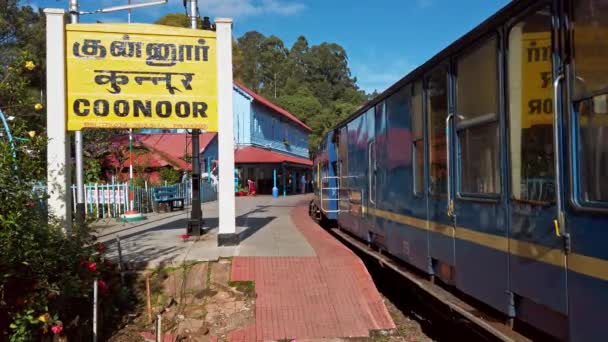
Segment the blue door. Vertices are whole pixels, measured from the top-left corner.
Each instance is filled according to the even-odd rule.
[[[565,15],[573,24],[567,36],[572,38],[567,57],[574,57],[560,80],[559,89],[565,96],[564,104],[569,113],[562,122],[566,132],[564,165],[569,165],[566,170],[567,178],[564,201],[565,221],[562,231],[570,241],[570,252],[568,256],[568,291],[570,339],[574,341],[597,341],[606,339],[606,324],[608,313],[608,209],[608,2],[599,0],[578,0],[573,2]]]
[[[509,220],[510,284],[517,318],[561,339],[567,338],[567,316],[566,255],[563,248],[563,239],[555,234],[560,205],[562,180],[560,176],[561,166],[559,162],[562,151],[560,147],[560,125],[553,125],[562,115],[559,99],[554,96],[554,83],[562,66],[558,45],[558,37],[553,33],[558,32],[559,21],[551,2],[539,2],[533,7],[528,9],[506,27],[506,86],[509,130]]]
[[[507,212],[505,184],[501,166],[506,164],[503,151],[505,136],[503,129],[499,81],[502,77],[499,66],[500,38],[499,33],[495,32],[480,40],[472,47],[456,56],[453,62],[455,111],[450,124],[456,156],[452,180],[456,195],[454,199],[455,243],[455,284],[460,290],[492,306],[512,318],[514,314],[508,289],[508,253]]]
[[[448,117],[449,100],[448,91],[448,67],[446,63],[437,67],[425,77],[426,114],[428,119],[428,143],[429,187],[428,192],[429,240],[430,263],[435,275],[446,283],[453,284],[455,260],[454,253],[453,203],[450,203],[449,198],[453,198],[453,188],[448,187],[452,183],[448,181],[449,169],[454,167],[448,163],[453,157],[448,158],[448,154],[453,154],[453,149],[449,150],[448,147],[453,146],[453,142],[445,143],[452,138],[450,134],[446,134],[447,121],[451,126],[452,122]]]

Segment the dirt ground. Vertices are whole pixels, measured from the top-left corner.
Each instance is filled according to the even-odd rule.
[[[129,319],[120,330],[115,333],[110,340],[111,342],[155,341],[155,320],[158,314],[162,317],[162,329],[165,341],[197,341],[204,342],[211,341],[212,336],[217,336],[219,341],[224,341],[229,332],[252,324],[255,319],[255,285],[251,282],[234,283],[229,280],[231,264],[230,259],[221,259],[216,262],[206,262],[184,265],[177,268],[159,268],[149,272],[151,319],[148,317],[145,274],[141,275],[136,289],[140,304],[137,310]],[[328,342],[386,342],[409,341],[433,341],[424,334],[419,322],[405,315],[385,297],[385,303],[398,329],[390,335],[374,334],[370,337],[362,338],[314,340]]]
[[[150,273],[150,298],[152,310],[152,319],[149,319],[146,302],[145,275],[143,275],[137,290],[141,305],[128,323],[109,340],[117,342],[154,340],[155,332],[154,322],[159,314],[162,318],[162,329],[165,341],[210,341],[212,336],[217,336],[221,342],[227,333],[253,323],[254,319],[255,290],[252,283],[230,283],[230,259],[221,259],[216,262],[188,264],[178,268],[159,268]]]

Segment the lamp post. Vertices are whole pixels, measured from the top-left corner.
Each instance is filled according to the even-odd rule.
[[[199,156],[200,152],[199,143],[199,129],[193,129],[192,132],[192,205],[191,216],[188,221],[187,232],[195,236],[200,236],[202,231],[202,214],[200,196],[200,167]],[[189,6],[191,29],[197,29],[197,0],[189,0]]]

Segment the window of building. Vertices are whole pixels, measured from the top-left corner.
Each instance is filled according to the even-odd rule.
[[[431,194],[447,194],[447,171],[446,148],[446,121],[448,105],[448,99],[447,66],[440,66],[431,72],[426,79],[427,109],[429,120],[429,128],[428,126],[429,138],[430,182],[429,186]]]
[[[536,203],[552,203],[555,199],[555,191],[553,130],[552,43],[552,18],[550,8],[545,8],[528,16],[513,26],[510,30],[508,40],[508,89],[510,137],[511,185],[512,197],[517,200]]]
[[[456,118],[456,127],[459,145],[460,193],[476,193],[495,194],[500,193],[500,158],[498,100],[498,78],[497,37],[493,37],[458,58],[457,65]]]
[[[422,82],[417,82],[412,86],[408,86],[408,90],[411,94],[410,107],[411,120],[412,140],[413,147],[412,149],[414,194],[419,194],[424,193],[424,136],[423,105]]]

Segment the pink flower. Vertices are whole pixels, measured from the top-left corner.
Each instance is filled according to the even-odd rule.
[[[59,334],[61,333],[63,329],[62,325],[58,325],[56,324],[51,327],[52,332],[55,334]]]
[[[95,272],[97,269],[96,263],[88,263],[88,266],[87,266],[89,270]]]

